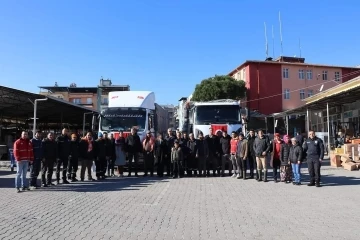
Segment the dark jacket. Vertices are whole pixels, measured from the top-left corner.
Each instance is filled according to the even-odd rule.
[[[43,157],[42,141],[43,140],[34,138],[30,140],[32,144],[33,149],[34,159],[42,159]]]
[[[69,154],[73,160],[74,158],[75,160],[79,158],[79,144],[78,140],[74,140],[76,141],[71,141],[70,144],[70,152]]]
[[[70,138],[66,135],[59,135],[56,140],[58,151],[58,158],[64,159],[68,159],[70,151]]]
[[[89,145],[87,140],[82,138],[79,144],[79,157],[80,157],[87,160],[94,160],[96,158],[97,152],[97,146],[96,142],[92,140],[92,150],[90,151],[88,151],[88,145]]]
[[[115,139],[109,139],[109,149],[108,151],[110,152],[110,156],[112,160],[115,160],[116,158],[116,152],[115,143]]]
[[[96,147],[97,151],[97,158],[98,160],[103,159],[107,157],[107,140],[103,139],[97,139],[95,142]]]
[[[264,152],[268,153],[270,151],[271,147],[271,146],[270,142],[269,142],[267,137],[263,136],[263,138],[261,138],[257,137],[254,142],[253,147],[254,152],[256,157],[262,156],[263,151]]]
[[[222,137],[220,140],[221,149],[222,151],[222,155],[226,154],[230,154],[230,144],[231,138],[228,134],[226,137]]]
[[[323,141],[315,136],[313,139],[309,138],[305,140],[302,147],[303,147],[304,153],[306,153],[306,158],[312,160],[317,160],[321,159],[321,161],[324,157],[324,146]]]
[[[131,134],[126,138],[125,143],[125,148],[126,152],[133,153],[137,153],[142,152],[143,149],[142,144],[140,138],[137,134],[133,135]]]
[[[196,155],[197,151],[197,142],[199,142],[195,139],[191,140],[190,138],[187,142],[187,148],[189,152],[189,153],[192,157]]]
[[[181,147],[179,147],[177,148],[173,147],[171,153],[171,162],[182,162],[183,160],[183,153]]]
[[[251,137],[249,134],[248,139],[248,156],[250,156],[255,157],[256,155],[253,147],[254,145],[254,143],[256,138],[255,136]]]
[[[189,149],[187,147],[187,140],[183,138],[177,139],[177,138],[175,139],[179,141],[179,145],[182,151],[184,156],[187,156],[189,152]]]
[[[170,155],[172,147],[174,146],[174,142],[176,138],[173,136],[169,136],[168,134],[165,138],[165,140],[167,143],[168,154]]]
[[[281,145],[280,152],[280,157],[281,165],[283,166],[287,166],[288,164],[290,152],[290,149],[292,145],[284,143]]]
[[[209,135],[205,137],[205,141],[207,142],[208,146],[208,148],[209,154],[214,155],[221,154],[221,149],[220,140],[216,135],[212,135],[212,137],[210,137]]]
[[[48,159],[56,160],[54,159],[58,158],[58,146],[55,140],[50,140],[46,138],[43,141],[42,145],[43,149],[43,158]]]
[[[208,146],[207,141],[204,140],[206,139],[198,139],[197,144],[197,153],[198,157],[208,157],[209,153],[209,150]]]
[[[155,155],[158,161],[163,159],[168,153],[167,145],[166,140],[162,139],[160,143],[160,141],[161,140],[157,139],[155,141]]]
[[[108,156],[111,160],[114,156],[115,154],[115,146],[112,142],[112,140],[108,139],[102,139],[104,140],[105,150],[105,154],[107,158]]]
[[[304,141],[304,137],[302,135],[298,135],[295,137],[299,145],[302,146],[302,145]]]
[[[301,147],[297,144],[298,145],[294,145],[290,147],[289,157],[289,161],[292,163],[298,164],[297,163],[298,161],[302,161],[302,157],[303,151]]]

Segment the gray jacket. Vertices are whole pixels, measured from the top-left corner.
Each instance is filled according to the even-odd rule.
[[[261,138],[257,137],[254,142],[253,147],[255,154],[256,157],[262,156],[262,153],[265,152],[267,152],[266,153],[270,151],[271,145],[267,138],[264,136]]]

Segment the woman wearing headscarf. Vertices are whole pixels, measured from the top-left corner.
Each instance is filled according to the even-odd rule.
[[[125,167],[126,162],[125,143],[125,139],[121,130],[119,133],[119,135],[115,141],[115,153],[116,155],[115,164],[113,165],[117,166],[118,172],[118,177],[123,177],[124,165]]]
[[[276,183],[279,181],[277,180],[278,174],[278,169],[279,169],[281,164],[280,159],[280,152],[282,143],[283,143],[280,137],[280,135],[279,133],[275,133],[273,144],[272,158],[271,159],[270,165],[273,169],[273,174],[274,182]]]
[[[291,167],[289,158],[291,145],[289,136],[287,135],[286,134],[283,138],[283,142],[281,146],[280,153],[280,160],[281,164],[280,169],[280,178],[281,182],[290,183],[292,179]]]

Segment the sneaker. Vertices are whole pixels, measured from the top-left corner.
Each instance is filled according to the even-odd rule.
[[[234,178],[238,175],[235,173],[230,177]]]
[[[21,192],[20,188],[16,188],[17,193],[20,193]]]
[[[240,174],[237,174],[236,177],[238,179],[242,178],[241,177]]]
[[[22,191],[30,191],[30,188],[28,187],[22,187]]]

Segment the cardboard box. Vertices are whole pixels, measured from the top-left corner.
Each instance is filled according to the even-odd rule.
[[[342,148],[335,148],[335,151],[333,151],[337,154],[344,154],[344,149]]]
[[[352,142],[352,144],[360,144],[360,139],[355,139],[351,140]]]
[[[340,160],[342,163],[346,163],[351,162],[351,159],[347,156],[342,155],[340,159]]]
[[[348,162],[350,163],[347,163],[343,164],[344,169],[349,171],[353,171],[358,169],[357,165],[354,163]]]
[[[359,145],[357,144],[345,144],[343,145],[344,151],[344,153],[347,154],[352,154],[352,149],[354,149],[355,153],[358,153],[355,155],[358,155],[359,149]]]
[[[341,156],[339,155],[335,155],[331,154],[330,157],[330,161],[331,167],[341,167]]]

